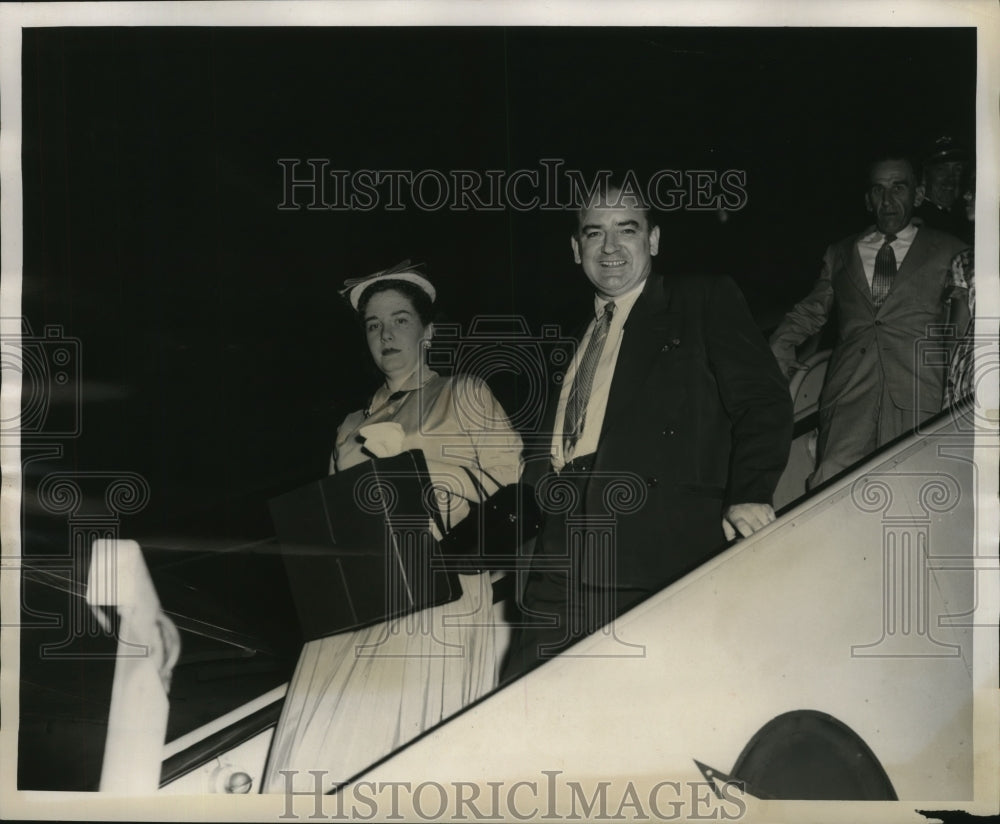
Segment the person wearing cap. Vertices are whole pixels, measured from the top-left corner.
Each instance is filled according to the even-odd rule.
[[[582,327],[579,347],[550,408],[544,433],[552,432],[543,454],[530,461],[525,477],[540,476],[535,486],[545,516],[521,599],[526,617],[515,630],[501,680],[509,681],[612,622],[615,617],[687,573],[725,547],[727,539],[751,535],[775,520],[771,497],[787,460],[792,430],[791,400],[784,382],[737,286],[728,278],[659,274],[652,265],[662,238],[646,203],[631,192],[623,194],[624,179],[583,205],[574,216],[572,251],[593,292],[593,308]]]
[[[494,688],[509,629],[497,622],[491,572],[459,575],[462,593],[458,600],[377,625],[306,642],[290,685],[272,744],[264,781],[265,792],[316,791],[317,779],[311,770],[324,771],[319,783],[326,792]],[[468,375],[441,376],[423,363],[433,334],[434,285],[406,262],[347,284],[344,291],[361,322],[372,359],[384,377],[365,407],[348,415],[338,429],[330,465],[331,475],[372,459],[387,457],[409,450],[422,449],[446,529],[468,516],[471,503],[520,478],[522,442],[484,381]]]
[[[914,211],[914,215],[930,228],[949,233],[969,243],[973,242],[974,226],[967,213],[967,201],[969,194],[969,155],[952,137],[945,136],[937,139],[922,160],[923,171],[924,197]]]
[[[876,224],[827,247],[820,274],[810,294],[787,313],[769,340],[776,360],[789,377],[804,366],[796,360],[796,348],[823,328],[836,309],[837,335],[820,398],[817,466],[807,483],[811,489],[858,462],[883,445],[910,430],[941,409],[945,378],[943,364],[918,362],[919,341],[930,338],[948,319],[946,286],[950,261],[968,245],[959,239],[913,221],[914,211],[924,191],[907,156],[892,152],[880,155],[870,164],[865,202]]]

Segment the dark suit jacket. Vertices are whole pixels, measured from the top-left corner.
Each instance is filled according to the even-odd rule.
[[[730,503],[769,502],[788,456],[793,416],[788,388],[736,285],[728,278],[664,277],[652,274],[627,319],[591,477],[584,490],[583,512],[591,517],[617,513],[615,563],[617,586],[655,590],[697,566],[724,543],[721,521],[724,508]],[[564,553],[559,534],[545,528],[537,549],[542,554]],[[625,475],[643,503],[634,512],[624,486],[614,484]],[[550,410],[548,432],[555,412]]]

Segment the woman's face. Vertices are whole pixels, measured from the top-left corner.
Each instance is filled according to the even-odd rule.
[[[370,298],[365,310],[364,323],[368,345],[375,364],[391,380],[403,380],[416,370],[422,356],[424,341],[430,339],[431,325],[424,326],[409,298],[394,289],[388,289],[377,293]]]

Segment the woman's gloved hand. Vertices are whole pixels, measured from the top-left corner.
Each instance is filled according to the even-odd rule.
[[[359,429],[359,433],[364,439],[364,449],[377,458],[383,458],[395,456],[405,451],[404,446],[404,430],[400,424],[393,422],[384,422],[367,425]]]

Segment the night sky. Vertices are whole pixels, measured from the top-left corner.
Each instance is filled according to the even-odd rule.
[[[571,328],[589,297],[569,249],[566,213],[536,210],[325,210],[278,209],[284,197],[281,159],[321,158],[340,170],[539,170],[543,157],[589,173],[599,168],[746,171],[746,205],[722,223],[715,212],[680,211],[662,217],[661,268],[729,274],[737,280],[765,331],[811,285],[825,245],[867,223],[861,196],[865,157],[883,144],[920,146],[941,133],[974,138],[975,34],[971,29],[932,29],[130,28],[25,30],[23,54],[24,314],[36,335],[53,323],[81,344],[82,434],[66,442],[62,460],[37,464],[34,473],[69,467],[140,472],[150,484],[151,502],[127,525],[139,535],[210,528],[238,534],[253,521],[245,515],[273,492],[323,473],[336,424],[371,393],[375,381],[357,323],[335,292],[342,281],[411,257],[439,284],[443,319],[464,324],[480,313],[523,314],[534,333],[544,321]]]

